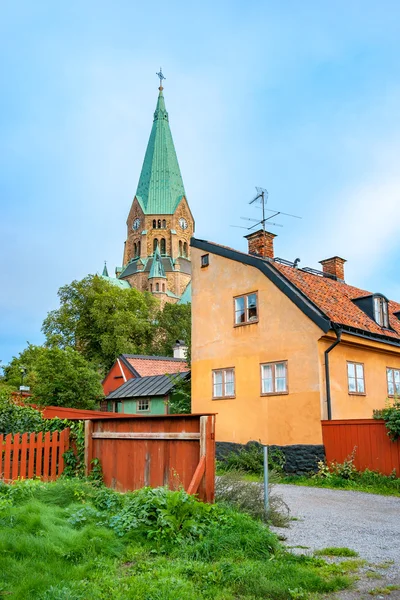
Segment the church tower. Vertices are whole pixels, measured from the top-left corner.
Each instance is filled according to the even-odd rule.
[[[166,110],[162,84],[163,75],[160,69],[160,88],[152,128],[136,192],[127,220],[127,238],[125,244],[122,269],[115,270],[118,279],[126,281],[132,286],[142,291],[148,291],[160,298],[161,302],[178,302],[191,281],[190,239],[194,232],[194,220],[188,204],[170,128],[168,114]]]

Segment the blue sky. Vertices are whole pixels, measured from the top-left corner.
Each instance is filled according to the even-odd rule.
[[[275,242],[276,255],[290,259],[301,257],[301,266],[318,267],[318,261],[336,254],[346,258],[346,281],[400,300],[399,265],[400,257],[400,74],[400,4],[394,0],[271,2],[169,2],[95,1],[56,3],[48,1],[2,0],[0,26],[0,251],[2,279],[0,285],[0,358],[4,363],[24,348],[26,342],[41,343],[42,318],[58,305],[57,290],[62,285],[102,269],[105,258],[111,270],[121,263],[126,219],[136,188],[156,104],[158,81],[155,74],[161,64],[165,74],[165,100],[187,194],[196,222],[196,236],[245,250],[244,231],[230,226],[240,224],[240,216],[257,217],[259,209],[248,206],[256,185],[268,188],[271,207],[302,216],[302,220],[281,218],[284,227],[272,229],[279,236]]]

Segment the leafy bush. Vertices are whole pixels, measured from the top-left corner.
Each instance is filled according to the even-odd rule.
[[[231,470],[235,470],[247,473],[251,473],[257,475],[262,475],[264,468],[264,459],[263,446],[257,442],[248,442],[245,447],[241,448],[238,452],[232,452],[227,455],[220,464],[222,469]],[[270,448],[268,452],[268,465],[269,469],[279,473],[283,471],[283,467],[285,463],[285,458],[282,451],[277,448]]]
[[[312,476],[316,479],[330,479],[335,477],[347,480],[354,480],[357,474],[357,470],[354,464],[356,450],[355,446],[352,452],[342,463],[340,463],[333,461],[328,464],[323,461],[318,461],[318,471]]]
[[[373,411],[373,419],[382,419],[386,422],[386,427],[388,430],[388,434],[392,441],[397,441],[400,437],[400,399],[396,398],[392,400],[387,399],[385,408],[383,409]]]
[[[71,425],[69,421],[56,418],[52,419],[45,419],[41,411],[26,405],[19,405],[14,401],[8,392],[0,391],[0,433],[5,434],[26,433],[32,433],[42,431],[51,431],[62,430]]]

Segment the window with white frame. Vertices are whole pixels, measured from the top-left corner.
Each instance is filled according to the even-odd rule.
[[[387,368],[387,378],[388,396],[400,396],[400,369]]]
[[[261,364],[261,388],[262,394],[283,394],[288,393],[287,368],[287,361],[282,361],[276,362]]]
[[[235,384],[234,369],[230,368],[226,369],[215,370],[212,372],[213,380],[213,399],[224,398],[229,398],[235,396]]]
[[[146,412],[150,410],[150,403],[149,399],[141,399],[137,401],[137,412]]]
[[[235,325],[239,325],[246,324],[254,322],[258,320],[258,302],[257,293],[255,292],[253,293],[237,297],[234,300],[235,320],[234,318]]]
[[[349,393],[354,394],[365,394],[365,384],[364,369],[364,365],[361,363],[348,362],[347,365],[348,385],[348,389]]]
[[[375,296],[373,300],[374,310],[374,318],[377,323],[381,326],[387,328],[389,327],[388,312],[388,305],[387,301],[384,297],[380,296]]]

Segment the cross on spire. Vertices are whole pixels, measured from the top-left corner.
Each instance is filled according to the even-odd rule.
[[[160,71],[157,73],[155,74],[159,77],[160,81],[160,85],[159,89],[161,92],[163,88],[162,84],[162,81],[166,79],[162,72],[162,68],[160,66]]]

